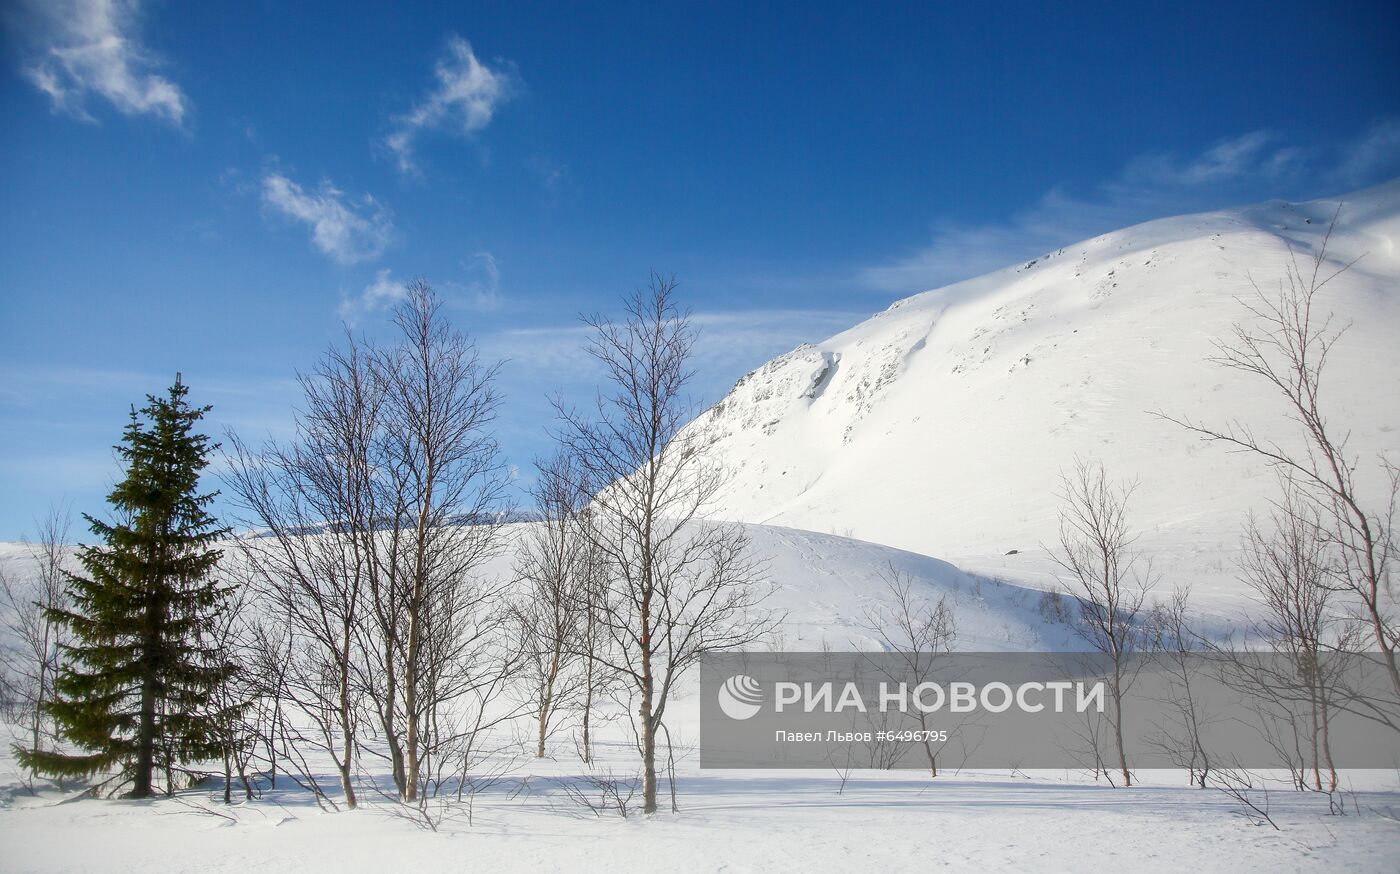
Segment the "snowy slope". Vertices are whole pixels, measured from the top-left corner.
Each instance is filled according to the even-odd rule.
[[[1040,593],[996,578],[971,575],[941,560],[888,547],[819,533],[756,525],[743,525],[754,556],[764,561],[763,581],[773,589],[764,607],[786,615],[781,636],[768,644],[789,650],[816,650],[825,645],[837,650],[880,649],[879,639],[870,632],[865,616],[890,606],[886,581],[891,569],[913,580],[917,594],[931,602],[944,598],[955,611],[961,649],[985,651],[1053,650],[1078,647],[1066,627],[1046,623],[1038,611]],[[515,546],[530,527],[527,523],[507,526],[502,552],[481,569],[482,577],[504,581],[512,580]],[[0,570],[15,579],[25,578],[32,568],[28,551],[22,544],[0,543]],[[236,551],[229,550],[230,561],[236,561]]]
[[[1217,423],[1239,416],[1279,440],[1292,431],[1279,404],[1247,379],[1207,362],[1214,341],[1245,315],[1237,297],[1251,294],[1250,277],[1263,288],[1277,287],[1292,251],[1305,262],[1320,245],[1338,200],[1296,204],[1273,202],[1241,209],[1165,219],[1110,233],[985,276],[908,298],[841,334],[774,359],[740,380],[728,396],[693,423],[736,473],[715,507],[719,517],[845,534],[1027,579],[1046,579],[1046,563],[1037,547],[1055,538],[1057,477],[1079,455],[1101,458],[1114,475],[1142,480],[1132,508],[1145,548],[1170,580],[1209,581],[1217,595],[1227,594],[1240,520],[1274,490],[1273,476],[1252,460],[1199,442],[1149,413],[1156,409]],[[1326,386],[1331,417],[1352,427],[1351,450],[1366,459],[1400,444],[1400,180],[1348,196],[1328,252],[1338,262],[1365,256],[1323,292],[1324,305],[1351,327],[1333,355]]]
[[[781,639],[771,642],[776,648],[792,651],[814,651],[826,644],[835,649],[880,650],[880,640],[870,631],[866,615],[891,606],[886,582],[892,570],[914,580],[916,592],[931,603],[943,598],[954,611],[959,648],[974,651],[1018,651],[1082,649],[1065,626],[1047,622],[1039,612],[1040,592],[990,576],[971,575],[943,561],[914,553],[832,535],[767,526],[745,525],[754,554],[766,559],[768,579],[777,587],[764,606],[786,613]]]

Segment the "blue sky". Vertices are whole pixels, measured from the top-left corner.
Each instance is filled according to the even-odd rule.
[[[284,436],[297,396],[293,379],[349,324],[380,336],[397,281],[426,276],[489,357],[507,358],[500,435],[509,460],[524,467],[546,447],[547,392],[588,392],[596,374],[579,355],[578,311],[608,310],[653,269],[676,274],[703,330],[695,402],[713,401],[743,372],[805,340],[819,340],[908,295],[1138,220],[1262,199],[1332,195],[1400,175],[1400,9],[1395,3],[1019,4],[570,4],[150,3],[27,0],[5,3],[0,114],[0,540],[20,537],[51,502],[98,513],[115,471],[111,450],[129,406],[183,372],[196,400],[214,404],[211,429]]]

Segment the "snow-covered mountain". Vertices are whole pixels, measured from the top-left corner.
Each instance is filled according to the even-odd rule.
[[[1141,479],[1131,512],[1158,570],[1175,579],[1228,578],[1241,520],[1274,492],[1274,478],[1252,458],[1207,445],[1150,413],[1159,410],[1216,423],[1238,417],[1286,443],[1294,430],[1278,401],[1254,381],[1208,362],[1213,343],[1248,315],[1237,298],[1276,288],[1292,256],[1307,267],[1340,203],[1343,207],[1326,252],[1332,267],[1362,257],[1322,292],[1325,307],[1351,326],[1334,352],[1324,382],[1330,416],[1352,429],[1350,449],[1365,460],[1400,446],[1400,180],[1343,197],[1295,204],[1277,201],[1239,209],[1164,219],[1103,235],[985,276],[910,297],[843,333],[778,357],[741,379],[726,397],[693,423],[735,472],[714,510],[719,517],[841,534],[948,559],[964,567],[1037,574],[1036,547],[1055,539],[1058,477],[1079,455],[1099,458],[1115,476]]]

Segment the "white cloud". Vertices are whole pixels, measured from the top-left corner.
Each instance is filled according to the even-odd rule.
[[[497,311],[501,309],[499,264],[490,252],[482,251],[474,254],[461,265],[467,277],[462,280],[429,280],[429,284],[435,287],[448,305],[480,313]],[[350,327],[357,327],[362,321],[375,313],[389,309],[406,297],[406,282],[393,278],[391,270],[383,269],[377,272],[373,281],[364,287],[357,296],[342,298],[338,308],[339,317]]]
[[[534,156],[526,164],[537,178],[545,194],[547,203],[552,206],[557,205],[561,191],[567,188],[569,181],[569,169],[567,165],[549,156]]]
[[[1400,171],[1400,119],[1391,118],[1378,121],[1359,138],[1343,147],[1341,159],[1335,173],[1338,183],[1346,185],[1362,185],[1372,181],[1377,177]]]
[[[37,56],[24,68],[25,76],[51,99],[56,110],[93,122],[85,107],[91,95],[100,96],[126,115],[153,115],[180,127],[189,109],[188,99],[174,82],[152,71],[158,62],[137,36],[139,4],[134,0],[28,0],[26,22]]]
[[[454,34],[449,40],[446,54],[435,66],[436,87],[409,112],[394,119],[395,127],[384,142],[395,155],[400,170],[407,173],[416,172],[413,154],[415,141],[422,132],[443,128],[470,135],[486,127],[491,121],[498,106],[511,98],[517,90],[515,77],[505,69],[489,67],[478,59],[468,42]]]
[[[262,179],[262,199],[265,206],[310,227],[313,245],[323,253],[342,264],[351,264],[373,259],[379,256],[393,239],[393,225],[388,213],[372,196],[364,195],[357,206],[346,201],[344,193],[325,180],[318,188],[309,192],[283,175],[269,171]]]
[[[695,312],[690,323],[699,331],[691,363],[698,376],[690,387],[697,400],[710,403],[725,395],[737,378],[756,366],[803,343],[816,343],[869,317],[871,313],[829,310],[758,309]],[[511,361],[504,372],[508,393],[522,392],[543,397],[558,389],[587,394],[603,375],[602,367],[585,351],[594,331],[580,322],[571,324],[506,329],[482,335],[480,344],[484,357]]]
[[[1299,150],[1274,146],[1274,137],[1266,131],[1257,131],[1219,141],[1199,154],[1186,159],[1170,153],[1154,153],[1141,156],[1129,163],[1118,180],[1109,183],[1106,187],[1127,194],[1136,194],[1145,191],[1166,191],[1218,185],[1232,185],[1243,179],[1275,179],[1287,174],[1300,159]]]
[[[406,292],[405,283],[392,278],[390,270],[384,269],[377,272],[375,279],[369,284],[355,297],[342,299],[337,311],[343,322],[350,327],[357,327],[362,319],[373,313],[390,307],[404,299]]]
[[[469,277],[462,283],[446,283],[446,291],[466,307],[479,312],[497,311],[501,308],[500,287],[500,269],[496,259],[492,253],[485,251],[475,252],[462,266]]]
[[[867,288],[906,295],[989,272],[1097,234],[1167,215],[1193,212],[1282,195],[1289,188],[1324,186],[1307,194],[1311,197],[1340,193],[1341,188],[1374,181],[1382,171],[1395,169],[1400,151],[1400,122],[1381,122],[1357,140],[1312,150],[1284,145],[1268,132],[1257,131],[1219,141],[1200,153],[1185,157],[1165,152],[1143,155],[1129,162],[1117,176],[1101,184],[1085,196],[1076,196],[1056,187],[1004,222],[970,226],[941,221],[934,226],[930,242],[908,255],[859,270],[857,280]]]

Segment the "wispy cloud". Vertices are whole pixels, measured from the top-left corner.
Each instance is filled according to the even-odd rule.
[[[1170,153],[1149,153],[1130,161],[1118,179],[1106,183],[1105,189],[1119,197],[1140,196],[1145,193],[1168,194],[1175,191],[1198,189],[1209,186],[1232,186],[1243,180],[1278,180],[1301,166],[1302,156],[1298,148],[1277,145],[1275,136],[1265,131],[1255,131],[1219,141],[1196,155],[1184,157]]]
[[[429,284],[433,286],[448,306],[479,313],[499,311],[502,305],[500,290],[500,269],[496,259],[489,251],[476,252],[462,263],[463,279],[428,279]],[[366,319],[375,314],[389,309],[406,297],[406,281],[394,277],[391,270],[383,269],[357,295],[342,298],[337,310],[341,320],[350,327],[357,327]]]
[[[405,298],[406,290],[404,282],[393,278],[390,270],[384,269],[377,272],[375,278],[356,296],[342,299],[338,309],[338,313],[342,321],[351,328],[357,327],[364,318],[376,312],[390,307]]]
[[[690,387],[699,401],[717,401],[740,376],[762,363],[801,344],[824,339],[865,319],[872,313],[831,310],[756,309],[694,312],[690,321],[699,332],[691,363],[700,378]],[[541,397],[559,388],[571,393],[590,390],[604,374],[601,367],[585,352],[593,330],[578,322],[571,324],[505,329],[478,338],[485,357],[510,360],[505,377]]]
[[[155,55],[143,45],[139,36],[139,3],[134,0],[25,0],[22,28],[30,39],[35,57],[23,68],[27,78],[50,98],[56,110],[90,122],[95,121],[86,108],[92,95],[104,99],[121,112],[130,116],[151,115],[181,127],[189,109],[189,100],[173,81],[153,71],[160,65]]]
[[[316,189],[308,191],[280,173],[268,172],[262,179],[262,201],[268,209],[308,226],[313,245],[324,254],[343,264],[352,264],[374,259],[380,255],[393,239],[394,227],[388,211],[368,194],[358,198],[358,202],[347,201],[346,195],[326,180]]]
[[[505,400],[498,426],[502,443],[508,446],[512,460],[521,461],[553,451],[547,431],[558,423],[551,399],[562,396],[566,404],[588,407],[606,376],[601,366],[585,350],[593,332],[585,325],[575,322],[481,332],[476,338],[484,361],[505,361],[497,379]],[[760,364],[805,342],[817,342],[870,316],[868,312],[769,309],[749,310],[700,311],[692,317],[700,332],[691,363],[696,374],[687,391],[697,410],[722,399],[737,379]]]
[[[1218,141],[1198,154],[1184,156],[1165,152],[1145,154],[1127,163],[1117,175],[1082,196],[1055,187],[1004,222],[968,226],[944,220],[934,225],[930,242],[912,253],[859,270],[858,279],[866,288],[905,295],[985,273],[1097,234],[1158,217],[1222,207],[1279,195],[1301,185],[1324,188],[1308,196],[1323,196],[1378,180],[1384,173],[1400,170],[1400,121],[1380,121],[1356,139],[1313,150],[1284,144],[1266,130]]]
[[[487,251],[480,251],[473,254],[461,264],[466,277],[461,281],[449,281],[442,283],[445,296],[457,305],[478,312],[492,312],[500,310],[502,306],[500,283],[501,274],[500,267],[494,255]]]
[[[553,206],[558,204],[561,193],[567,189],[570,179],[568,165],[550,156],[538,155],[531,158],[526,164],[538,180],[545,194],[547,204]]]
[[[161,394],[173,379],[176,371],[128,370],[74,366],[56,366],[0,364],[0,397],[19,405],[42,404],[60,396],[85,402],[94,397],[110,398],[115,395],[137,403],[148,394]],[[208,393],[223,397],[266,398],[273,388],[295,388],[298,384],[293,376],[274,378],[261,375],[253,379],[244,373],[235,377],[222,377],[200,372],[183,374],[187,385],[196,385],[200,393]]]
[[[490,67],[480,61],[467,41],[454,34],[449,40],[446,53],[435,65],[436,85],[411,111],[394,119],[394,130],[385,138],[385,144],[394,155],[402,172],[413,173],[418,171],[413,155],[417,138],[426,131],[445,129],[465,135],[471,135],[485,128],[491,121],[498,107],[512,97],[518,90],[517,78],[504,66]]]
[[[1400,172],[1400,119],[1384,119],[1374,124],[1358,138],[1342,147],[1339,161],[1334,175],[1339,183],[1352,186],[1363,185],[1389,173]]]

